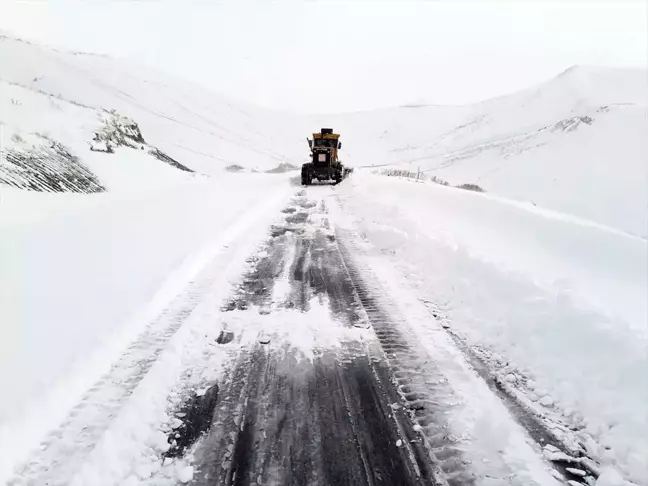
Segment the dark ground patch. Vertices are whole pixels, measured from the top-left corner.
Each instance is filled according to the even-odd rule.
[[[208,431],[212,423],[214,411],[218,401],[218,396],[219,388],[215,383],[201,395],[197,395],[194,391],[175,416],[182,421],[182,424],[172,430],[168,440],[171,446],[165,454],[165,457],[178,457],[183,455],[188,447],[194,444],[202,434]]]
[[[221,331],[216,341],[219,344],[226,344],[230,343],[233,339],[234,338],[234,334],[233,332],[223,331],[225,330]]]
[[[149,149],[149,154],[161,161],[173,167],[183,171],[193,173],[194,171],[174,159],[165,153],[154,147]]]
[[[434,485],[432,468],[427,459],[424,447],[406,417],[393,415],[386,390],[391,384],[378,379],[374,364],[365,356],[358,356],[342,362],[331,356],[322,356],[312,363],[300,363],[290,356],[279,358],[257,348],[248,359],[241,362],[245,367],[246,380],[243,386],[234,381],[224,393],[227,397],[214,415],[214,427],[196,452],[198,466],[193,484],[250,486],[260,484],[279,484],[288,486],[329,485]]]
[[[10,149],[5,152],[5,160],[0,159],[0,182],[18,188],[42,192],[61,192],[90,193],[105,192],[105,188],[100,182],[97,176],[88,168],[68,149],[60,143],[44,139],[44,144],[38,147],[21,150]]]

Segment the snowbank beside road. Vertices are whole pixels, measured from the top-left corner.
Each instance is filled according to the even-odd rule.
[[[614,317],[622,317],[630,328],[645,340],[647,330],[644,324],[648,318],[645,302],[647,251],[647,241],[589,221],[492,196],[433,184],[418,184],[381,177],[370,177],[354,184],[362,193],[370,186],[383,203],[398,207],[409,219],[418,223],[417,228],[428,237],[454,247],[464,249],[471,257],[493,264],[504,270],[523,273],[542,288],[553,288],[557,285],[582,299],[586,304]]]
[[[0,320],[2,326],[0,340],[0,386],[4,396],[12,398],[0,403],[0,449],[8,451],[15,438],[6,436],[7,426],[20,419],[32,404],[43,403],[48,394],[61,387],[66,391],[53,402],[62,408],[73,403],[83,391],[83,383],[67,383],[70,374],[104,372],[109,362],[96,363],[104,369],[83,370],[96,354],[111,346],[123,346],[167,304],[204,262],[213,247],[248,220],[249,211],[278,211],[279,207],[271,202],[291,195],[286,175],[224,175],[218,180],[197,180],[153,193],[113,195],[37,194],[3,188],[0,221]],[[47,421],[65,410],[49,410]],[[87,376],[88,385],[99,376]]]
[[[621,468],[626,476],[642,484],[647,483],[648,431],[645,414],[648,392],[645,386],[648,359],[646,355],[646,241],[593,223],[477,193],[430,184],[422,184],[359,173],[339,188],[345,210],[355,217],[355,224],[379,254],[397,266],[407,277],[419,299],[430,302],[456,333],[466,338],[468,344],[483,350],[494,372],[509,377],[529,401],[558,430],[574,435],[590,456]]]

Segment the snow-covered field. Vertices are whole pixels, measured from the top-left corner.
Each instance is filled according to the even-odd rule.
[[[361,240],[356,257],[401,309],[421,345],[444,366],[464,407],[454,430],[472,439],[474,456],[492,446],[496,453],[484,462],[484,476],[493,464],[534,464],[546,476],[520,429],[477,376],[493,377],[509,397],[544,424],[572,453],[590,457],[604,473],[596,484],[614,486],[616,473],[637,485],[648,485],[647,352],[648,120],[644,71],[576,67],[535,88],[468,107],[416,106],[324,117],[280,113],[233,102],[166,75],[101,56],[63,52],[0,36],[0,387],[4,399],[0,404],[0,484],[34,448],[46,450],[55,438],[45,435],[62,423],[93,437],[94,451],[74,451],[74,441],[61,441],[72,457],[88,459],[81,484],[101,484],[97,471],[105,471],[106,485],[152,477],[170,425],[167,404],[179,405],[178,392],[217,378],[226,353],[213,348],[220,306],[286,201],[294,195],[293,174],[264,174],[282,164],[300,165],[308,155],[304,137],[321,126],[332,126],[343,135],[343,159],[360,170],[335,189],[311,187],[308,196],[328,203],[331,225]],[[285,339],[326,342],[358,335],[356,331],[314,336],[330,323],[326,308],[316,308],[314,326],[300,329],[299,313],[247,328],[245,314],[229,323],[233,332],[274,333]],[[454,185],[473,182],[488,192],[479,193],[379,174],[393,167],[435,176]],[[106,409],[133,396],[113,422]],[[183,460],[171,480],[191,477]],[[287,294],[288,281],[278,280],[274,291]],[[471,415],[481,401],[487,414]],[[494,437],[504,429],[510,442]],[[87,431],[83,419],[97,419]],[[282,275],[290,274],[288,254]],[[510,449],[517,439],[523,453]]]

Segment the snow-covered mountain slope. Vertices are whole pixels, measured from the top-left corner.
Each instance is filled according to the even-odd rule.
[[[648,104],[648,86],[646,70],[573,67],[550,81],[525,91],[469,106],[455,107],[420,106],[346,115],[327,119],[343,133],[353,134],[347,142],[348,158],[355,165],[393,165],[416,171],[421,170],[454,184],[474,183],[493,193],[595,221],[643,237],[648,236],[648,221],[646,207],[648,200]]]
[[[4,151],[17,154],[10,169],[4,163],[5,181],[15,185],[28,168],[42,158],[39,154],[52,158],[47,149],[58,143],[77,160],[60,161],[59,168],[63,172],[78,164],[97,177],[97,189],[153,185],[160,181],[187,178],[176,169],[184,167],[202,174],[219,174],[227,166],[235,164],[248,169],[269,170],[283,163],[300,164],[305,155],[303,137],[295,128],[298,117],[228,102],[202,88],[141,67],[131,65],[103,56],[58,51],[2,36],[0,40],[0,118]],[[134,148],[121,149],[118,157],[103,153],[103,140],[93,141],[97,132],[106,132],[107,126],[122,126],[135,124],[141,135],[129,144]],[[48,186],[39,180],[32,188]],[[67,174],[73,180],[79,174]]]

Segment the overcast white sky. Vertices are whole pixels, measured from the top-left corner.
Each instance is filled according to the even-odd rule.
[[[0,0],[0,30],[56,46],[102,53],[143,63],[194,80],[230,97],[266,106],[305,112],[329,112],[350,111],[420,102],[439,104],[463,104],[519,90],[556,74],[574,64],[647,67],[647,2],[643,0],[536,0],[498,1],[440,0],[434,1],[328,0],[246,0],[224,1],[157,0],[134,1]]]

